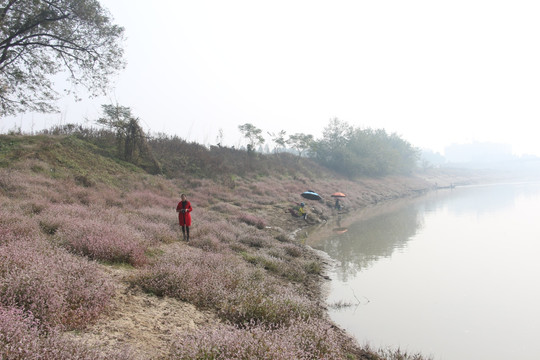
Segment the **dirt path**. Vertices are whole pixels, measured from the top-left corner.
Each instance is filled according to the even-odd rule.
[[[158,297],[150,295],[129,286],[125,278],[129,275],[129,271],[107,267],[106,271],[111,273],[117,281],[117,290],[110,315],[100,318],[97,323],[90,326],[82,332],[69,334],[77,340],[85,342],[91,345],[112,349],[120,349],[126,346],[135,351],[140,359],[161,359],[165,358],[170,345],[177,333],[188,330],[193,330],[219,321],[212,313],[199,311],[191,304],[167,297]]]

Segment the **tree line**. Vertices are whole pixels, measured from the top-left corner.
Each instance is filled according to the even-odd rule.
[[[123,54],[124,29],[113,23],[110,13],[94,0],[5,0],[0,6],[0,116],[12,115],[27,111],[51,112],[55,110],[55,104],[58,94],[54,91],[51,77],[62,72],[67,74],[72,87],[64,90],[71,92],[81,85],[95,95],[107,89],[111,77],[125,66]],[[418,151],[396,134],[389,134],[384,130],[364,129],[356,128],[338,119],[331,119],[320,140],[309,134],[297,133],[289,135],[283,130],[277,133],[268,133],[274,143],[276,155],[286,149],[293,149],[300,159],[311,159],[316,163],[348,176],[368,175],[377,176],[411,172],[417,164]],[[176,148],[181,142],[179,138],[160,135],[153,138],[146,135],[129,107],[117,105],[103,105],[103,117],[96,122],[108,128],[108,132],[94,132],[71,125],[55,131],[69,132],[77,130],[79,136],[85,136],[108,147],[107,139],[114,139],[117,155],[126,161],[145,166],[153,172],[162,172],[163,168],[154,154],[167,147]],[[248,141],[246,162],[249,168],[255,166],[256,147],[265,143],[263,131],[252,124],[248,123],[239,126],[239,130]],[[217,147],[208,149],[203,146],[192,146],[192,150],[199,154],[199,162],[190,159],[190,155],[185,153],[173,160],[199,171],[206,167],[200,160],[204,152],[236,154],[237,149],[224,150],[219,142]],[[210,163],[217,162],[222,169],[223,161],[207,159]],[[162,151],[163,156],[170,155]]]
[[[315,139],[312,134],[297,133],[287,136],[286,131],[282,130],[277,133],[269,133],[271,139],[276,145],[275,151],[277,152],[290,146],[300,157],[305,156],[316,160],[319,164],[345,175],[350,176],[368,175],[373,176],[381,176],[393,174],[408,174],[416,167],[419,156],[419,150],[415,148],[408,142],[395,133],[389,134],[383,129],[363,129],[354,127],[343,121],[335,118],[330,120],[324,130],[322,139]],[[247,152],[253,152],[256,146],[264,144],[265,140],[262,134],[262,130],[249,123],[239,126],[239,130],[248,141]]]
[[[384,129],[358,128],[336,118],[330,120],[324,129],[322,137],[317,139],[311,134],[297,133],[288,135],[284,129],[277,133],[267,133],[275,145],[273,154],[263,154],[254,150],[266,142],[263,131],[250,123],[239,125],[239,130],[248,143],[246,149],[223,146],[220,141],[217,145],[209,147],[192,142],[188,142],[175,135],[159,134],[153,136],[144,133],[138,118],[133,115],[130,108],[118,105],[102,105],[102,116],[95,122],[106,129],[91,130],[71,125],[56,128],[50,132],[56,134],[74,134],[91,141],[103,148],[107,148],[119,158],[142,167],[153,173],[161,172],[169,176],[177,176],[181,171],[204,176],[210,176],[217,173],[226,173],[258,171],[264,168],[276,170],[287,158],[287,164],[291,166],[290,157],[304,160],[304,167],[307,160],[349,177],[363,176],[380,176],[411,173],[417,165],[420,151],[396,134],[388,134]],[[281,163],[272,161],[272,157],[281,159]]]

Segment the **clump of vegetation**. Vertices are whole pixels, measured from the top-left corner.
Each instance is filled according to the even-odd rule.
[[[135,266],[140,266],[147,262],[145,255],[146,247],[142,239],[138,238],[137,233],[133,231],[129,227],[116,225],[93,219],[83,219],[70,225],[72,226],[62,228],[56,235],[60,243],[72,252],[82,255],[94,260],[99,260],[114,263],[126,263]]]
[[[136,164],[144,168],[151,173],[161,173],[161,167],[158,161],[154,158],[149,146],[144,132],[142,128],[139,124],[139,119],[133,116],[130,108],[118,104],[114,105],[107,105],[102,105],[103,117],[97,120],[98,123],[104,125],[110,129],[115,133],[118,153],[123,160]]]
[[[136,359],[135,353],[128,349],[111,351],[80,344],[63,337],[61,333],[57,329],[45,326],[29,312],[27,312],[15,307],[8,307],[0,305],[0,355],[2,359],[17,359],[34,360],[43,359],[74,360],[103,360],[112,358],[120,360]]]
[[[266,221],[263,219],[254,215],[248,214],[243,214],[238,217],[239,221],[243,222],[249,225],[255,226],[259,229],[264,229],[266,226]]]
[[[317,309],[311,301],[296,294],[287,287],[281,285],[262,273],[258,269],[250,267],[236,256],[219,253],[209,253],[198,249],[173,246],[169,252],[133,279],[133,283],[152,293],[161,296],[168,296],[192,303],[202,308],[210,308],[216,310],[223,319],[238,324],[251,321],[256,321],[260,323],[277,325],[281,323],[289,322],[297,318],[307,318],[317,314]]]
[[[336,329],[326,322],[318,319],[310,319],[306,321],[294,321],[286,327],[270,327],[252,322],[242,327],[224,325],[208,329],[202,329],[193,334],[183,334],[173,343],[170,353],[172,358],[179,359],[216,359],[220,358],[229,359],[273,359],[278,360],[301,359],[339,359],[354,358],[353,354],[348,354],[344,349],[341,336]]]
[[[60,326],[70,329],[79,329],[94,321],[107,309],[113,295],[113,284],[94,264],[72,255],[60,249],[52,247],[42,240],[14,240],[0,246],[0,277],[2,285],[0,289],[0,305],[21,308],[30,313],[46,325],[51,326]]]

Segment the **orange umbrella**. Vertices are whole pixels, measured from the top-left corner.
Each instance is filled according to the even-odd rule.
[[[345,197],[347,196],[343,193],[341,192],[337,192],[333,194],[332,193],[331,197]]]

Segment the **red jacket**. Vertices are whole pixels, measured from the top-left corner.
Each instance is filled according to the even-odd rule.
[[[181,201],[178,204],[176,210],[178,212],[179,220],[179,225],[182,226],[191,226],[191,217],[190,213],[192,209],[190,202],[186,200],[185,202]]]

